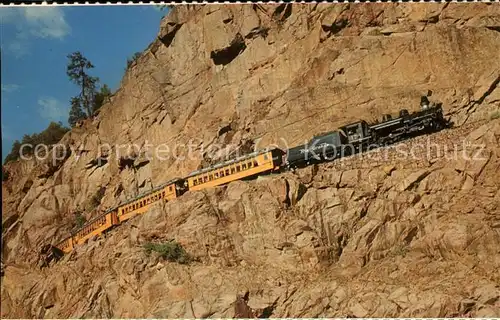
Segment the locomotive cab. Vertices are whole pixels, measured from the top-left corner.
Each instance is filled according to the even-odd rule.
[[[386,122],[392,120],[392,118],[391,114],[384,114],[382,117],[382,122]]]
[[[340,131],[344,136],[347,140],[346,142],[350,144],[357,144],[362,143],[370,138],[370,130],[368,124],[364,121],[360,121],[345,126],[340,128],[339,132]]]

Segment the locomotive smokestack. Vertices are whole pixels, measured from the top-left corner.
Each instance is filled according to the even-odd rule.
[[[420,105],[422,110],[426,110],[429,106],[430,103],[427,97],[428,96],[421,96],[421,100]]]

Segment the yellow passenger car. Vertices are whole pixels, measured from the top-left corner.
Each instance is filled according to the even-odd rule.
[[[161,200],[170,201],[180,196],[183,192],[184,181],[180,179],[174,179],[152,190],[147,191],[147,194],[141,195],[118,206],[118,219],[120,223],[129,219],[139,214],[143,214],[148,211],[151,205]]]
[[[103,214],[96,217],[90,220],[81,228],[74,233],[73,240],[74,244],[81,244],[96,235],[101,235],[105,231],[118,224],[118,220],[117,218],[116,211],[108,211]]]
[[[127,220],[136,215],[145,213],[152,204],[163,199],[169,201],[178,197],[184,192],[184,180],[180,179],[174,179],[154,189],[149,191],[145,194],[137,197],[120,205],[116,208],[110,210],[92,219],[74,233],[57,244],[56,247],[65,253],[71,252],[77,244],[81,244],[96,235],[100,235],[107,230],[120,223]]]
[[[85,223],[85,225],[60,242],[54,247],[56,247],[65,253],[69,253],[73,250],[75,245],[84,243],[88,239],[96,235],[101,235],[105,231],[118,224],[119,223],[117,217],[115,210],[110,210],[92,219]]]
[[[74,247],[73,242],[73,238],[71,234],[70,236],[69,236],[60,242],[56,245],[54,246],[56,247],[65,253],[68,253],[72,251]]]
[[[279,149],[271,149],[269,150],[259,151],[212,166],[201,170],[195,171],[185,178],[187,181],[189,190],[197,190],[222,185],[237,180],[253,176],[257,174],[279,170],[282,163],[283,151]]]

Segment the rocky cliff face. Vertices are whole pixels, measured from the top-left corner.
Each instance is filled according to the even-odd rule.
[[[120,88],[96,119],[68,133],[61,142],[70,152],[58,155],[58,160],[24,161],[8,164],[9,179],[3,182],[2,317],[318,317],[335,316],[384,317],[499,316],[500,231],[499,120],[489,120],[500,104],[500,32],[500,7],[493,4],[449,4],[304,5],[178,6],[163,21],[157,38],[125,75]],[[442,152],[420,148],[416,158],[402,157],[396,148],[388,148],[384,157],[373,158],[374,154],[329,164],[199,192],[189,192],[180,199],[159,207],[77,250],[52,267],[40,270],[36,264],[41,244],[61,239],[75,223],[74,210],[86,209],[87,218],[157,184],[221,158],[220,145],[241,151],[268,145],[293,146],[318,133],[358,119],[371,120],[402,108],[417,109],[420,96],[431,89],[458,127],[430,137]],[[197,260],[186,266],[145,255],[141,244],[152,239],[177,239]],[[188,160],[147,157],[148,145],[165,144],[180,156],[188,157],[187,148],[174,148],[192,143],[196,157]],[[485,147],[477,158],[465,160],[460,154],[475,147],[462,144],[462,140]],[[411,141],[411,145],[429,142],[426,137]],[[122,147],[135,143],[137,150]]]

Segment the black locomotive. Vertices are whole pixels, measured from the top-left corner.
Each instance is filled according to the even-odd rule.
[[[436,132],[444,128],[448,127],[451,123],[443,117],[442,103],[431,105],[427,97],[423,96],[421,99],[421,110],[411,113],[406,109],[400,110],[398,117],[394,118],[390,115],[384,115],[381,122],[370,124],[364,121],[360,121],[341,127],[337,130],[313,137],[308,143],[288,149],[285,154],[284,159],[284,166],[287,170],[306,166],[315,163],[333,160],[366,151],[366,150],[388,145],[425,133]]]

